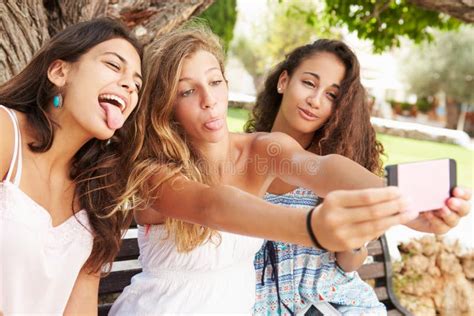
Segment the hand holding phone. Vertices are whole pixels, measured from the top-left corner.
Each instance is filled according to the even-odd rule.
[[[398,186],[402,194],[408,201],[408,205],[407,210],[421,212],[434,210],[442,208],[445,204],[446,200],[452,196],[452,191],[456,185],[457,178],[456,173],[456,162],[452,159],[441,159],[437,160],[423,161],[385,166],[387,182],[388,186]]]

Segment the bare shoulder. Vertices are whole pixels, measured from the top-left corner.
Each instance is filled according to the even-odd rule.
[[[273,132],[269,133],[256,133],[256,134],[252,142],[252,147],[255,152],[260,153],[266,153],[269,155],[275,156],[285,150],[301,149],[301,147],[296,140],[295,140],[290,136],[284,133],[280,132]]]
[[[281,143],[288,143],[292,144],[293,143],[297,143],[292,137],[285,133],[281,132],[272,132],[270,133],[256,133],[256,139],[259,141],[267,142],[268,141],[273,141]]]
[[[0,138],[0,174],[2,181],[5,177],[11,162],[13,156],[14,144],[14,126],[12,120],[10,116],[5,109],[0,108],[0,135],[3,135]]]
[[[263,134],[269,134],[267,133],[256,132],[252,133],[230,133],[231,143],[232,141],[233,146],[243,148],[241,149],[247,148],[251,148],[254,144],[257,139]]]

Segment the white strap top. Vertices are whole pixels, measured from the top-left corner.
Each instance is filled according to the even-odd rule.
[[[79,211],[58,226],[53,226],[50,213],[20,189],[22,166],[21,134],[18,121],[14,111],[0,105],[0,111],[6,110],[13,122],[15,139],[13,157],[5,180],[0,183],[0,310],[5,316],[15,314],[37,314],[62,315],[66,306],[79,273],[92,251],[93,239],[86,210]]]
[[[14,147],[13,156],[5,181],[11,182],[11,178],[15,165],[15,163],[17,167],[17,171],[13,183],[17,186],[19,186],[21,177],[22,167],[22,155],[21,136],[21,132],[19,126],[18,120],[14,111],[1,105],[0,104],[0,108],[6,110],[12,121],[14,126]]]

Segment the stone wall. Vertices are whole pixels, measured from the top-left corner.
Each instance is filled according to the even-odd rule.
[[[371,123],[377,133],[379,133],[413,139],[422,140],[434,141],[434,142],[454,144],[462,146],[467,148],[471,148],[471,141],[469,135],[463,131],[432,126],[415,122],[408,122],[397,120],[386,119],[375,117],[371,117]]]
[[[399,245],[403,261],[394,263],[394,289],[402,305],[415,315],[425,316],[436,315],[474,315],[474,251],[464,251],[457,242],[453,244],[444,241],[442,237],[427,236]]]

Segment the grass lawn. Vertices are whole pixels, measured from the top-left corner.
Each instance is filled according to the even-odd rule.
[[[385,164],[391,164],[429,159],[446,158],[452,158],[456,160],[458,173],[458,184],[470,188],[474,188],[473,180],[474,164],[474,151],[460,146],[429,141],[425,141],[410,139],[382,134],[378,134],[378,138],[384,146],[387,157],[383,157]],[[241,132],[245,123],[248,118],[248,111],[243,109],[229,108],[228,118],[227,119],[230,131],[237,132]]]
[[[231,132],[241,132],[243,131],[243,127],[249,117],[249,111],[244,109],[232,108],[229,107],[228,111],[227,120],[228,125]]]

